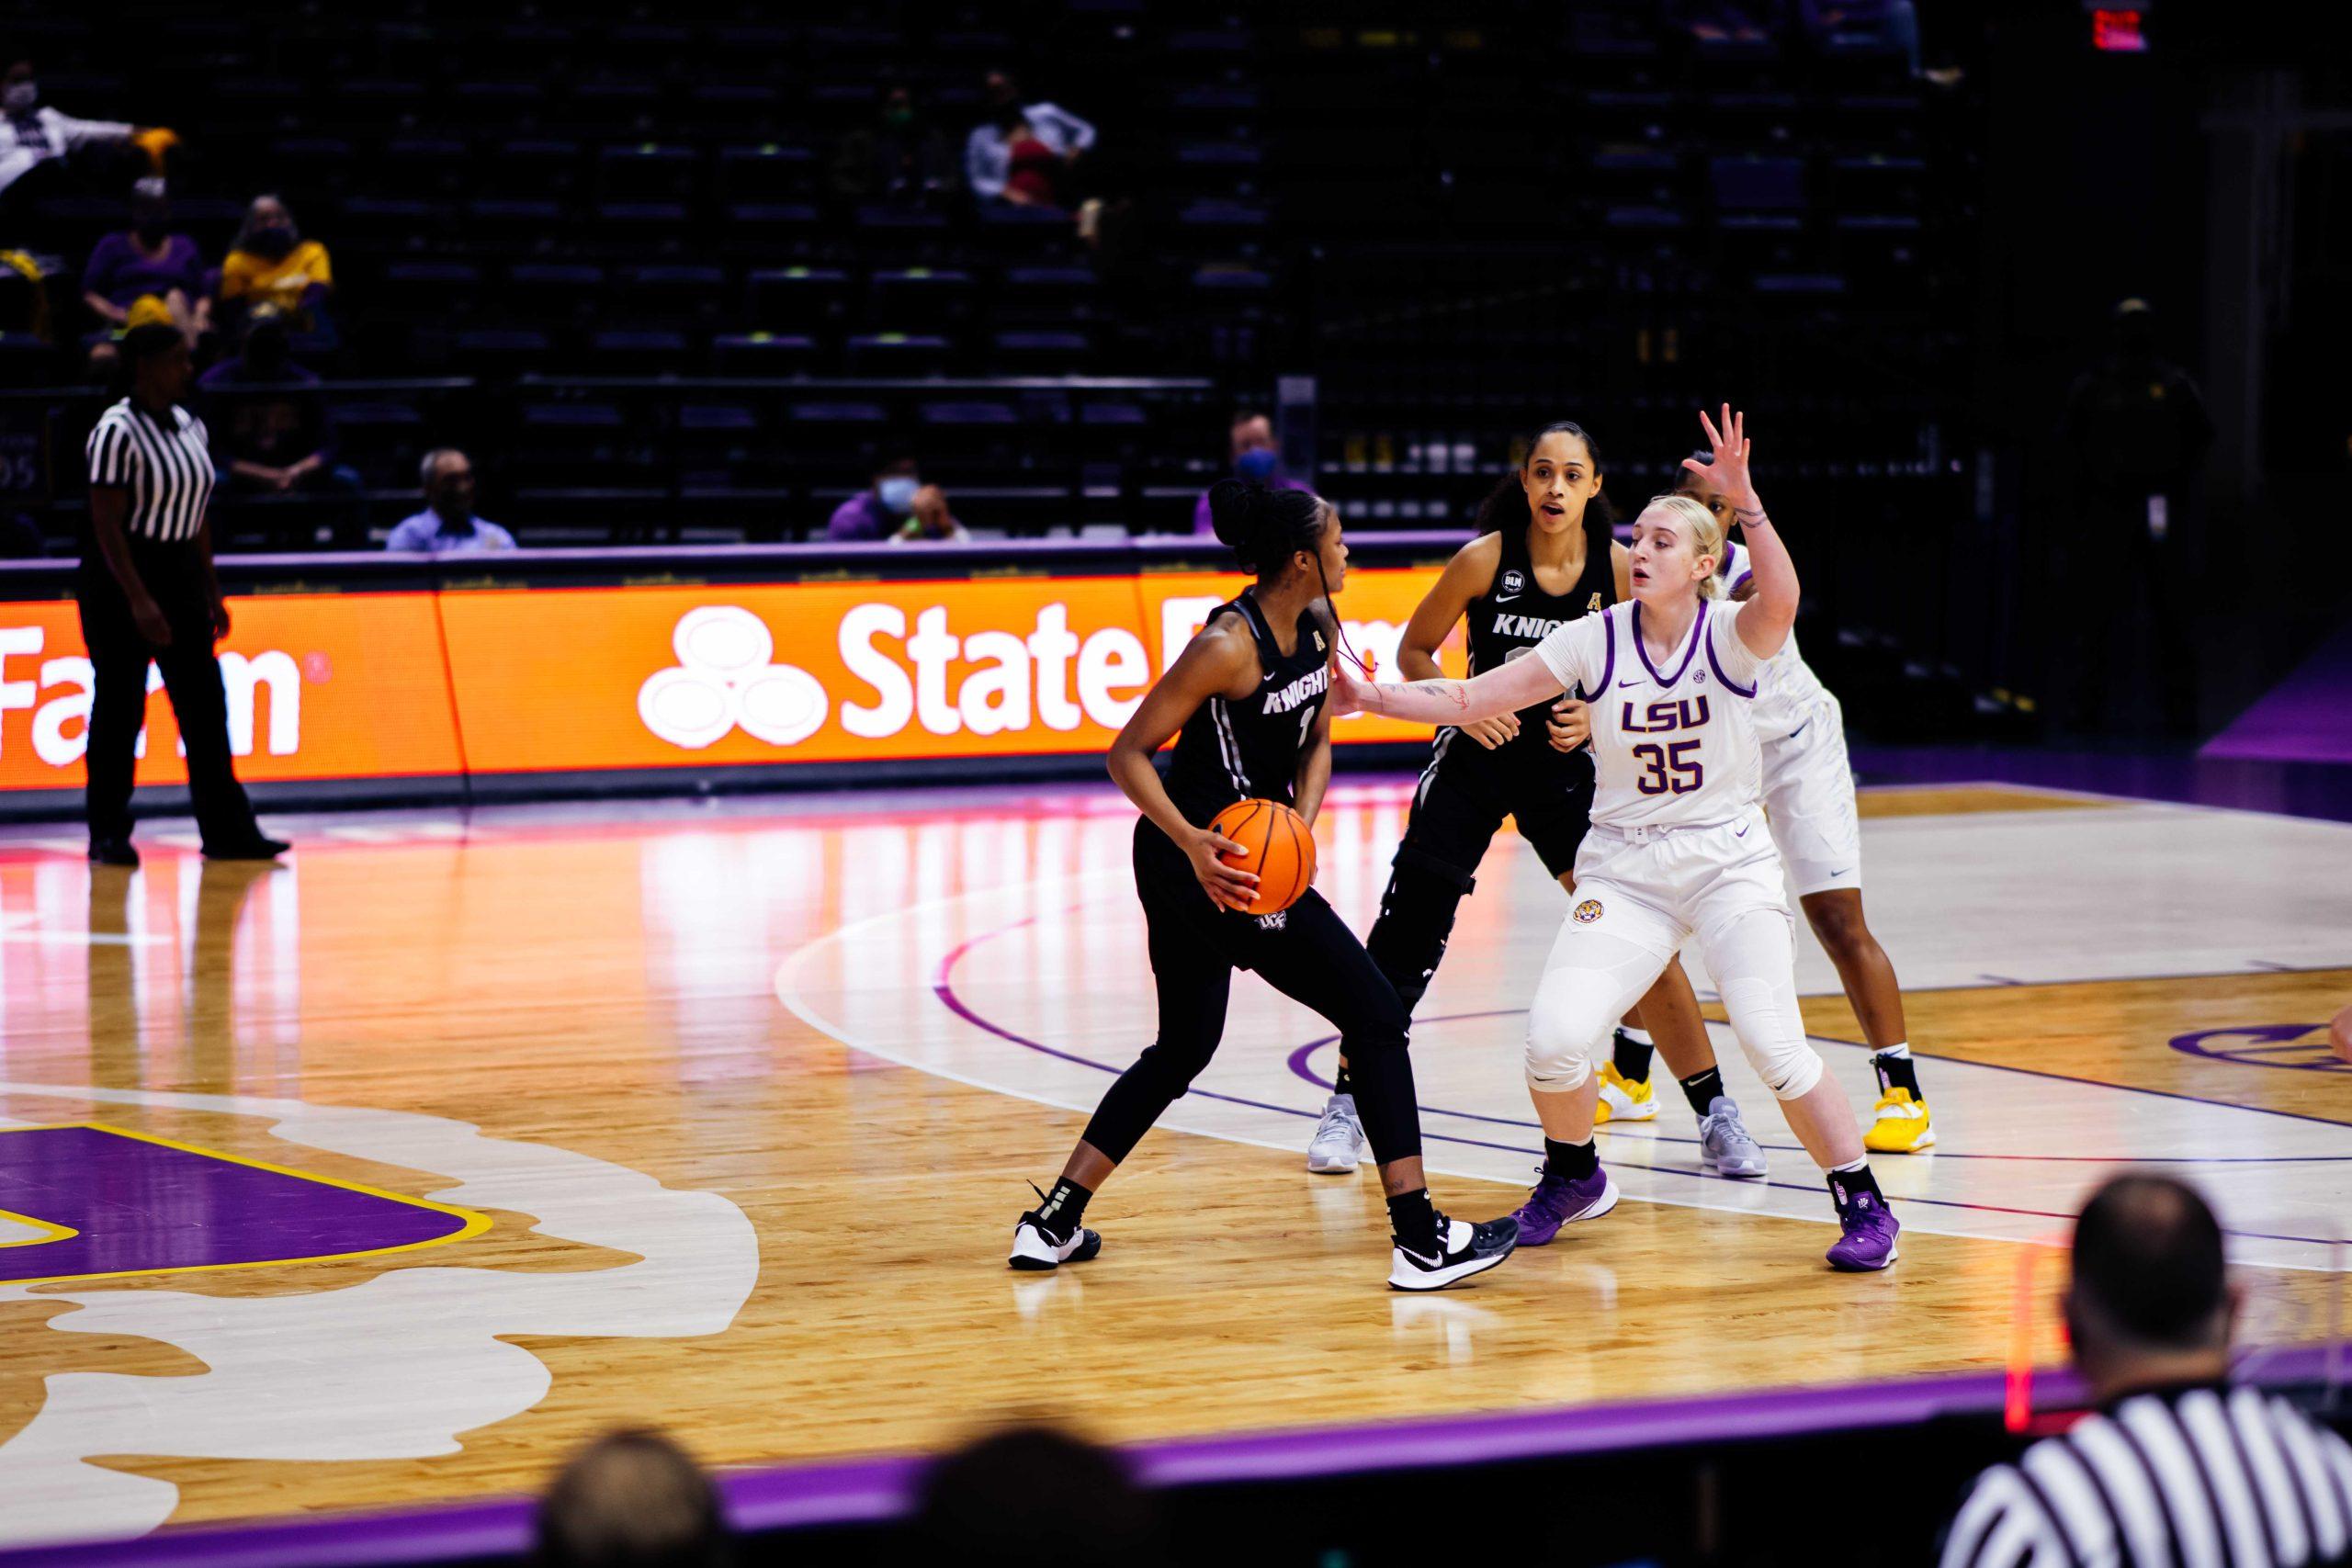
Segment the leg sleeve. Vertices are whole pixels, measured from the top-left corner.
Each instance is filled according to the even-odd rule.
[[[1821,1057],[1806,1038],[1796,995],[1791,923],[1784,911],[1753,908],[1702,931],[1701,939],[1705,964],[1717,987],[1740,1043],[1750,1063],[1776,1096],[1785,1100],[1802,1097],[1817,1084],[1825,1068]]]
[[[1580,882],[1577,905],[1556,936],[1530,1009],[1526,1042],[1526,1074],[1531,1089],[1548,1094],[1580,1089],[1591,1073],[1594,1057],[1618,1020],[1639,1001],[1669,963],[1685,933],[1670,917],[1641,904],[1604,882]]]

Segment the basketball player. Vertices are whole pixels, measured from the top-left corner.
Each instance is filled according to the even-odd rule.
[[[1405,1007],[1346,925],[1312,887],[1282,912],[1248,915],[1258,878],[1221,858],[1240,849],[1209,827],[1223,807],[1247,798],[1288,804],[1311,824],[1331,773],[1328,691],[1340,634],[1329,595],[1344,583],[1346,554],[1337,511],[1309,491],[1277,491],[1225,479],[1209,492],[1215,530],[1257,582],[1216,611],[1144,699],[1110,748],[1109,772],[1140,811],[1132,856],[1158,995],[1159,1037],[1107,1091],[1055,1185],[1017,1224],[1010,1260],[1015,1269],[1047,1269],[1096,1256],[1102,1238],[1080,1224],[1090,1197],[1208,1062],[1221,1039],[1233,969],[1256,969],[1273,987],[1338,1027],[1387,1200],[1394,1237],[1389,1283],[1399,1290],[1435,1291],[1500,1264],[1518,1243],[1510,1219],[1471,1224],[1437,1213],[1425,1186]],[[1151,759],[1172,734],[1177,741],[1164,779]]]
[[[1377,685],[1334,669],[1333,711],[1374,711],[1419,722],[1468,724],[1576,690],[1589,701],[1598,779],[1592,827],[1577,854],[1577,903],[1559,933],[1530,1010],[1527,1072],[1546,1137],[1544,1174],[1524,1212],[1605,1202],[1612,1187],[1593,1149],[1594,1056],[1611,1022],[1648,990],[1684,942],[1696,935],[1741,1045],[1827,1179],[1843,1233],[1827,1256],[1838,1269],[1882,1269],[1895,1260],[1898,1228],[1870,1168],[1856,1118],[1805,1037],[1795,997],[1791,917],[1782,897],[1781,862],[1762,820],[1760,772],[1752,710],[1758,671],[1786,643],[1800,595],[1795,569],[1750,483],[1744,421],[1724,405],[1721,425],[1702,416],[1713,450],[1710,471],[1745,533],[1757,592],[1734,613],[1715,602],[1724,531],[1711,512],[1686,495],[1659,496],[1640,513],[1631,551],[1632,603],[1567,623],[1524,658],[1470,678]]]
[[[1571,895],[1576,854],[1589,822],[1595,773],[1581,716],[1571,728],[1552,707],[1539,707],[1438,732],[1367,947],[1409,1011],[1416,1008],[1443,954],[1461,899],[1475,888],[1475,872],[1506,814]],[[1517,476],[1504,479],[1480,509],[1481,535],[1459,551],[1415,612],[1399,645],[1398,663],[1409,679],[1438,676],[1437,650],[1457,623],[1466,618],[1472,674],[1527,655],[1550,631],[1628,597],[1628,552],[1612,537],[1613,513],[1603,495],[1600,456],[1588,432],[1564,421],[1538,433]],[[1695,996],[1678,961],[1670,964],[1619,1041],[1645,1054],[1637,1099],[1605,1065],[1599,1115],[1646,1121],[1657,1113],[1645,1066],[1650,1037],[1637,1026],[1650,1021],[1700,1122],[1702,1163],[1727,1178],[1762,1178],[1767,1159],[1724,1089]],[[1361,1136],[1345,1059],[1307,1154],[1310,1172],[1354,1170]],[[1568,1221],[1599,1217],[1581,1212],[1539,1224],[1521,1213],[1521,1243],[1539,1246]]]
[[[1893,964],[1863,918],[1858,810],[1839,705],[1801,657],[1792,633],[1783,649],[1766,662],[1753,710],[1760,747],[1763,795],[1770,829],[1788,863],[1802,909],[1837,971],[1873,1054],[1871,1061],[1882,1092],[1864,1142],[1874,1152],[1917,1154],[1937,1141],[1907,1041],[1901,991]],[[1727,529],[1733,502],[1702,460],[1693,457],[1679,475],[1678,491],[1698,501]],[[1717,573],[1729,599],[1743,603],[1755,590],[1745,551],[1727,540]],[[1647,1078],[1646,1062],[1621,1043],[1618,1071],[1628,1077]]]

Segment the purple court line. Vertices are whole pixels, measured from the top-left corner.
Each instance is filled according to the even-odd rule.
[[[1146,1483],[1160,1487],[1216,1485],[1580,1456],[1635,1449],[1758,1440],[1915,1425],[1939,1416],[1986,1416],[2002,1410],[2007,1374],[1984,1371],[1890,1381],[1188,1438],[1135,1445],[1122,1450]],[[399,1512],[366,1513],[166,1531],[132,1540],[0,1551],[0,1568],[279,1568],[290,1562],[325,1568],[435,1563],[468,1558],[520,1556],[532,1546],[533,1504],[524,1499],[500,1498]],[[743,1532],[884,1520],[902,1515],[925,1461],[922,1456],[885,1456],[786,1466],[721,1475],[719,1483],[730,1523]],[[2250,1349],[2239,1362],[2269,1384],[2316,1383],[2327,1378],[2335,1348],[2326,1344]],[[2086,1393],[2070,1370],[2043,1369],[2033,1377],[2044,1411],[2079,1407]]]
[[[1969,1161],[2158,1165],[2225,1165],[2302,1163],[2352,1163],[2352,1156],[2154,1157],[1961,1153],[1937,1146],[1934,1154],[1939,1162]],[[1340,1042],[1337,1034],[1313,1039],[1293,1051],[1287,1063],[1294,1075],[1326,1091],[1334,1086],[1309,1066],[1312,1054]],[[1489,1123],[1531,1132],[1541,1128],[1535,1122],[1423,1105],[1419,1108],[1423,1114]],[[1524,1010],[1491,1010],[1416,1019],[1416,1025],[1524,1015]],[[1695,1145],[1700,1140],[1647,1129],[1634,1141]],[[2131,1093],[2159,1092],[2076,1079],[2064,1079],[2090,1087],[2111,1088]],[[1758,1139],[1759,1145],[1774,1152],[1803,1153],[1802,1145],[1764,1144]],[[1807,1035],[1811,1038],[1867,1050],[1866,1044],[1828,1036]],[[1965,1065],[2000,1071],[2032,1071],[1972,1062]],[[2227,1107],[2270,1114],[2292,1114],[2245,1107]],[[2340,1125],[2325,1118],[2306,1118]],[[1632,1129],[1615,1129],[1619,1135]],[[2193,1101],[2220,1105],[2226,1102]]]
[[[976,947],[1034,923],[1039,917],[1034,915],[969,938],[950,951],[942,961],[933,984],[934,996],[956,1016],[990,1034],[1048,1056],[1115,1075],[1124,1068],[1044,1044],[991,1021],[962,1000],[953,987],[954,970],[962,958]],[[1936,1198],[1906,1197],[1902,1201],[1907,1204],[2071,1222],[2074,1214]],[[1192,1088],[1186,1094],[1308,1119],[1319,1113],[1304,1109]],[[1519,1145],[1468,1138],[1422,1130],[1423,1140],[1521,1154],[1540,1154]],[[2225,1229],[2223,1234],[2248,1239],[2264,1239],[2327,1247],[2341,1245],[2341,1238],[2322,1238]],[[1705,1182],[1730,1181],[1734,1179],[1669,1167],[1655,1166],[1645,1168],[1657,1174]],[[1822,1190],[1812,1184],[1742,1179],[1738,1185],[1781,1190],[1816,1193]],[[2018,1068],[1997,1068],[2074,1082],[2088,1082]],[[2192,1103],[2227,1105],[2186,1095],[2165,1095]],[[2323,1117],[2299,1117],[2334,1126],[2344,1125]],[[2262,1111],[2257,1113],[2289,1115],[2295,1113]],[[2163,1093],[2155,1090],[2134,1090],[2129,1092]],[[2116,1161],[2108,1163],[2132,1164],[2138,1161]]]

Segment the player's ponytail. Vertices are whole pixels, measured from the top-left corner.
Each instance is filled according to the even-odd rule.
[[[1326,503],[1311,491],[1290,490],[1270,491],[1266,487],[1225,478],[1211,487],[1208,497],[1213,527],[1218,539],[1234,551],[1238,566],[1262,578],[1278,574],[1295,554],[1302,551],[1319,558],[1320,539],[1328,511]]]
[[[1526,454],[1519,467],[1499,477],[1476,511],[1475,527],[1480,535],[1522,525],[1528,520],[1529,505],[1524,491],[1523,474],[1544,437],[1554,434],[1566,434],[1582,442],[1595,475],[1605,474],[1605,464],[1597,442],[1586,429],[1573,421],[1557,421],[1544,427],[1526,442]],[[1616,510],[1603,491],[1597,491],[1586,504],[1585,525],[1613,527],[1619,519]]]

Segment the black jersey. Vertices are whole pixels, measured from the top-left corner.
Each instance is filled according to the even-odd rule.
[[[1470,672],[1476,676],[1521,656],[1565,623],[1604,609],[1616,601],[1611,529],[1589,511],[1585,519],[1585,561],[1581,575],[1566,595],[1552,595],[1539,586],[1530,556],[1525,525],[1499,530],[1500,558],[1488,592],[1472,600],[1466,613]],[[1545,730],[1552,702],[1548,701],[1522,711],[1517,745],[1550,748]]]
[[[1246,592],[1210,614],[1209,623],[1228,610],[1241,614],[1250,629],[1263,674],[1248,698],[1230,700],[1219,694],[1204,702],[1182,726],[1164,777],[1168,794],[1187,820],[1204,827],[1228,804],[1250,797],[1292,803],[1302,748],[1329,694],[1329,641],[1311,607],[1299,615],[1294,652],[1284,656],[1256,598]]]

